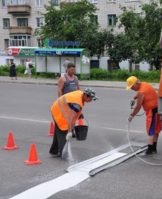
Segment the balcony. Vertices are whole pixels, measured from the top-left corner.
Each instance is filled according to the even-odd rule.
[[[8,14],[16,15],[17,16],[21,15],[22,17],[22,15],[27,16],[25,15],[30,15],[31,11],[31,6],[26,4],[22,5],[8,5]]]
[[[12,26],[14,27],[10,27],[9,30],[10,34],[27,34],[31,35],[32,33],[32,28],[28,26]]]

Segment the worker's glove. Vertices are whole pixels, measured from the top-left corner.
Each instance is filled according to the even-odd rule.
[[[128,119],[129,122],[131,122],[133,118],[134,117],[130,115]]]
[[[135,100],[131,100],[130,103],[131,109],[133,109],[133,107],[135,104]]]
[[[66,136],[66,141],[70,141],[72,137],[72,132],[68,132]]]

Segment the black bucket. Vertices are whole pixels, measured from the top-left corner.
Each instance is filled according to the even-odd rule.
[[[77,141],[78,140],[86,140],[88,131],[88,126],[84,125],[77,125],[79,126],[75,126],[75,132]]]

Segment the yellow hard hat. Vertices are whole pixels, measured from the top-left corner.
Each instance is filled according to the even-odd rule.
[[[138,79],[136,78],[138,77],[132,76],[128,78],[127,81],[127,85],[126,89],[128,90],[132,88],[131,87],[137,82]]]

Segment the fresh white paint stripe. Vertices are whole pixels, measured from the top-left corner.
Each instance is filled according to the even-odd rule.
[[[90,177],[90,171],[95,169],[101,166],[109,163],[113,161],[114,160],[118,159],[123,156],[127,154],[123,153],[120,153],[115,151],[111,154],[111,152],[108,157],[103,158],[98,161],[94,162],[94,161],[90,164],[85,165],[83,169],[81,166],[76,167],[68,173],[61,176],[53,180],[43,183],[25,191],[9,199],[27,199],[31,198],[46,199],[60,191],[70,188],[80,183]]]
[[[80,171],[84,171],[88,173],[90,173],[92,170],[97,169],[97,168],[110,163],[111,162],[122,157],[126,155],[126,153],[121,153],[117,152],[117,153],[111,155],[100,160],[87,165],[83,167],[81,167],[81,166],[77,168],[77,166],[75,169]]]
[[[67,172],[68,170],[69,172],[75,170],[77,168],[84,167],[90,164],[94,164],[92,163],[97,162],[114,154],[118,153],[118,151],[120,151],[129,147],[129,143],[127,144],[125,144],[112,150],[108,152],[97,156],[84,161],[78,163],[67,168]]]
[[[17,195],[9,199],[32,199],[30,198],[39,199],[46,199],[60,191],[70,188],[89,178],[89,174],[84,172],[79,171],[75,171],[63,175],[53,180],[43,183]]]

